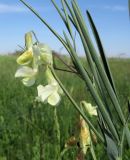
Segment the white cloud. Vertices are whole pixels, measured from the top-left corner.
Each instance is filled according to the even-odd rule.
[[[114,11],[118,11],[122,12],[127,10],[127,7],[125,6],[117,5],[113,6],[107,5],[102,7],[104,8],[103,9]]]
[[[117,5],[97,5],[99,6],[94,5],[90,5],[89,8],[95,9],[106,10],[110,11],[123,12],[128,10],[127,6]]]
[[[25,12],[28,10],[26,8],[16,5],[0,4],[0,13],[14,13],[21,12]]]
[[[29,9],[24,6],[23,7],[21,6],[16,5],[12,5],[0,3],[0,13],[20,13],[29,12]],[[52,10],[53,9],[49,6],[50,7],[46,6],[44,7],[35,7],[34,9],[37,11],[44,12],[48,12]]]

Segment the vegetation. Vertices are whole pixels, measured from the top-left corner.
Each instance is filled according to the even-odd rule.
[[[15,56],[0,56],[0,121],[0,160],[44,160],[53,160],[51,159],[57,160],[57,143],[55,130],[54,125],[54,108],[49,105],[43,104],[37,104],[34,100],[37,94],[35,89],[38,83],[44,80],[44,76],[40,75],[36,83],[33,87],[29,88],[25,87],[19,80],[14,78],[15,73],[17,68]],[[130,96],[130,59],[109,59],[110,65],[116,84],[117,91],[122,109],[126,116],[128,115],[128,106],[127,104],[128,96]],[[69,100],[64,96],[61,98],[63,99],[57,108],[60,127],[61,134],[60,149],[62,151],[67,140],[74,135],[76,135],[78,130],[79,124],[79,118],[77,111],[73,107]],[[94,102],[88,90],[80,79],[75,77],[72,73],[65,73],[60,71],[56,71],[65,86],[79,105],[80,100],[85,100],[94,104]],[[101,159],[107,160],[106,152],[103,148],[103,146],[99,140],[94,145],[95,152],[98,160]],[[78,145],[76,145],[76,148],[71,148],[64,154],[63,159],[66,160],[75,160],[75,156],[78,151]],[[130,150],[127,150],[124,154],[123,160],[129,160],[130,154]],[[86,155],[88,160],[92,158],[89,150]],[[57,66],[64,67],[59,60],[56,60]],[[99,128],[98,127],[95,121],[95,128]],[[69,59],[65,57],[68,62],[69,64]]]

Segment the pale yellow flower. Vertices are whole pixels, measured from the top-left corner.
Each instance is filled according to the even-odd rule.
[[[51,83],[53,84],[49,84],[45,86],[40,85],[37,87],[38,93],[38,97],[36,99],[41,102],[46,103],[48,103],[53,106],[57,105],[60,101],[61,100],[60,95],[58,92],[58,87],[57,83]]]
[[[18,57],[17,62],[17,63],[21,65],[21,67],[16,71],[15,76],[16,78],[21,77],[23,78],[22,81],[25,86],[32,86],[35,82],[36,76],[38,72],[39,60],[40,62],[39,50],[37,46],[37,44],[33,45],[32,37],[32,33],[30,32],[29,32],[25,34],[25,42],[26,50],[22,55]]]

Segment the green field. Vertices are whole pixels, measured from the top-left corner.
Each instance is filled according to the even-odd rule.
[[[39,76],[37,81],[34,86],[29,88],[24,86],[19,79],[15,79],[14,75],[17,69],[16,58],[15,56],[0,56],[0,160],[57,160],[58,149],[57,148],[56,132],[54,126],[54,117],[53,112],[54,108],[48,105],[44,104],[37,104],[34,100],[37,95],[36,87],[38,83],[44,82],[44,77]],[[130,97],[130,59],[109,59],[110,65],[113,75],[118,93],[121,106],[126,116],[128,115],[127,104],[128,97]],[[60,150],[62,150],[67,139],[72,136],[77,134],[78,126],[78,118],[79,116],[68,99],[63,95],[61,103],[57,107],[60,126],[61,135]],[[61,80],[78,104],[81,100],[85,100],[88,102],[94,102],[88,90],[79,78],[75,78],[75,75],[69,73],[65,73],[58,71],[57,75],[58,74]],[[104,150],[99,141],[95,145],[95,149],[98,160],[107,159]],[[75,156],[78,150],[78,147],[69,150],[63,157],[64,160],[75,160]],[[124,160],[129,160],[130,154],[130,150],[124,154]],[[88,150],[87,159],[92,159]],[[59,62],[56,63],[60,66],[62,65]]]

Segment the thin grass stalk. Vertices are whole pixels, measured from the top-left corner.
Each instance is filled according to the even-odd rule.
[[[68,27],[67,28],[69,32],[72,39],[75,51],[76,51],[76,44],[75,40],[76,36],[76,31],[74,37],[72,31],[72,30],[70,22],[69,16],[66,9],[65,0],[61,0],[63,8],[63,12],[64,12],[66,18],[66,22]]]
[[[53,4],[60,16],[64,22],[66,26],[66,27],[68,30],[71,36],[72,37],[73,37],[72,34],[72,32],[70,24],[68,21],[68,15],[64,4],[64,0],[61,0],[62,5],[63,9],[63,13],[66,15],[64,16],[55,2],[55,0],[51,0]]]
[[[71,37],[73,40],[74,42],[74,37],[72,31],[71,24],[70,23],[68,14],[66,8],[64,0],[61,0],[61,1],[63,8],[63,12],[66,18],[67,28],[69,32]]]
[[[66,20],[64,16],[55,2],[55,0],[51,0],[52,3],[56,9],[58,13],[64,22],[66,23]]]

